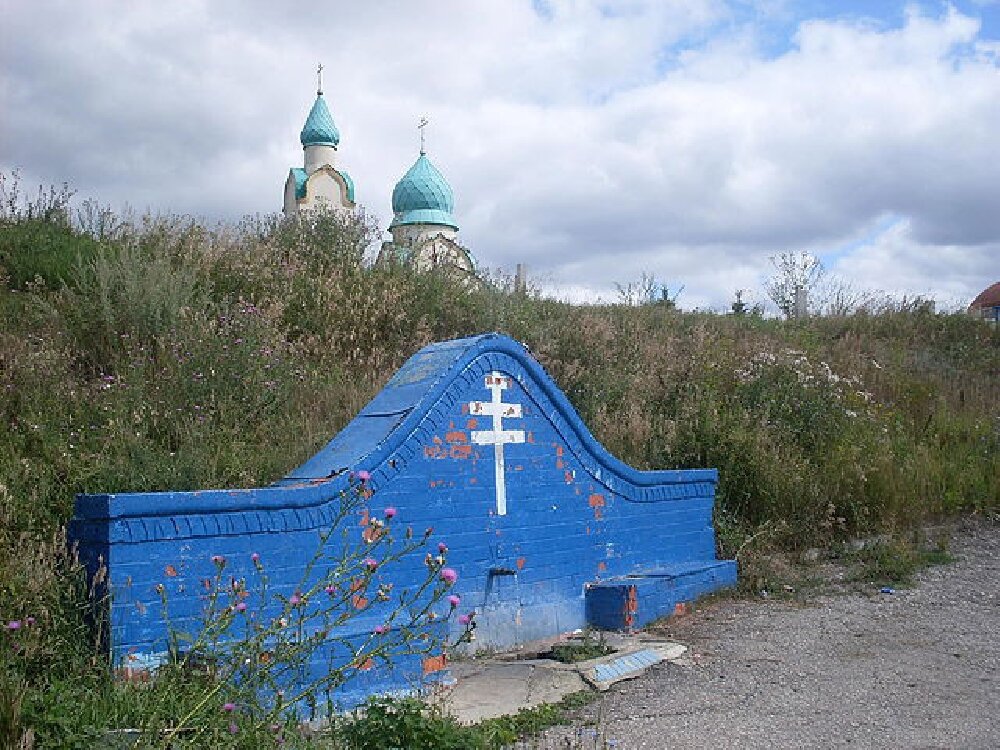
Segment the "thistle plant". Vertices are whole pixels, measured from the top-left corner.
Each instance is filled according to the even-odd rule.
[[[257,552],[249,555],[249,576],[232,574],[235,563],[219,554],[211,557],[215,575],[204,582],[204,608],[200,629],[193,636],[171,626],[168,587],[158,584],[170,641],[168,670],[205,677],[203,694],[171,727],[150,728],[166,746],[197,745],[221,726],[229,733],[283,732],[289,721],[333,715],[338,709],[335,692],[353,678],[372,669],[391,669],[398,658],[419,655],[443,655],[449,648],[471,638],[475,622],[471,613],[459,614],[460,597],[450,591],[459,574],[447,565],[447,546],[443,541],[432,547],[433,528],[417,533],[410,527],[401,528],[398,510],[389,506],[376,516],[368,506],[372,493],[367,472],[358,472],[340,495],[332,525],[320,535],[318,546],[292,590],[280,592],[271,587],[267,559]],[[452,618],[458,623],[458,636],[449,641]],[[393,579],[402,574],[403,585]],[[362,524],[350,523],[359,516]]]

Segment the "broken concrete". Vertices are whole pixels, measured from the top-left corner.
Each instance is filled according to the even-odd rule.
[[[548,703],[556,703],[572,693],[592,689],[604,691],[617,682],[638,677],[657,663],[682,659],[688,648],[679,643],[646,637],[640,634],[631,636],[612,634],[605,641],[616,651],[606,656],[571,664],[540,657],[556,643],[567,639],[554,639],[536,642],[525,648],[510,652],[453,663],[450,668],[453,680],[431,698],[462,722],[468,724],[507,715]]]

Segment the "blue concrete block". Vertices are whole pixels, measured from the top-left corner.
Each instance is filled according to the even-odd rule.
[[[317,578],[331,564],[321,560],[304,582],[302,578],[351,481],[351,472],[371,472],[369,512],[378,518],[390,504],[397,509],[395,528],[434,529],[432,547],[441,539],[449,545],[449,565],[460,572],[454,591],[462,596],[462,609],[476,609],[478,645],[499,648],[593,624],[610,628],[635,627],[672,611],[674,603],[734,582],[735,564],[714,560],[715,539],[711,519],[717,473],[714,469],[638,471],[614,458],[594,439],[557,386],[520,344],[502,336],[486,335],[431,345],[416,353],[349,425],[310,459],[269,488],[79,496],[70,533],[89,572],[106,564],[112,654],[116,660],[156,658],[168,638],[156,586],[166,585],[176,622],[195,628],[204,606],[203,580],[214,576],[213,554],[228,558],[227,574],[246,578],[252,599],[259,592],[249,556],[256,551],[266,565],[272,593],[288,596]],[[404,657],[391,669],[378,666],[340,688],[335,698],[347,707],[374,691],[402,691],[433,677],[417,657]],[[397,587],[416,585],[425,572],[421,553],[399,563],[391,575]],[[349,641],[366,638],[381,616],[374,610],[352,620],[335,634]],[[317,650],[310,670],[345,656],[333,642]],[[349,538],[360,539],[359,517],[346,519]],[[337,558],[341,536],[335,534],[325,551]],[[274,600],[265,607],[262,616],[279,611]]]

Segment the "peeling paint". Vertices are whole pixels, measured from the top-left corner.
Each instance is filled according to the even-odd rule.
[[[426,656],[422,661],[422,671],[424,676],[437,672],[445,670],[447,667],[447,659],[445,654]]]
[[[523,570],[526,562],[526,558],[522,556],[517,558],[516,563],[518,570]]]

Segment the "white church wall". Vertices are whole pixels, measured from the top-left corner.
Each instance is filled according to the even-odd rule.
[[[304,148],[304,167],[308,175],[311,174],[321,167],[325,165],[336,167],[337,148],[327,145],[311,145]]]

